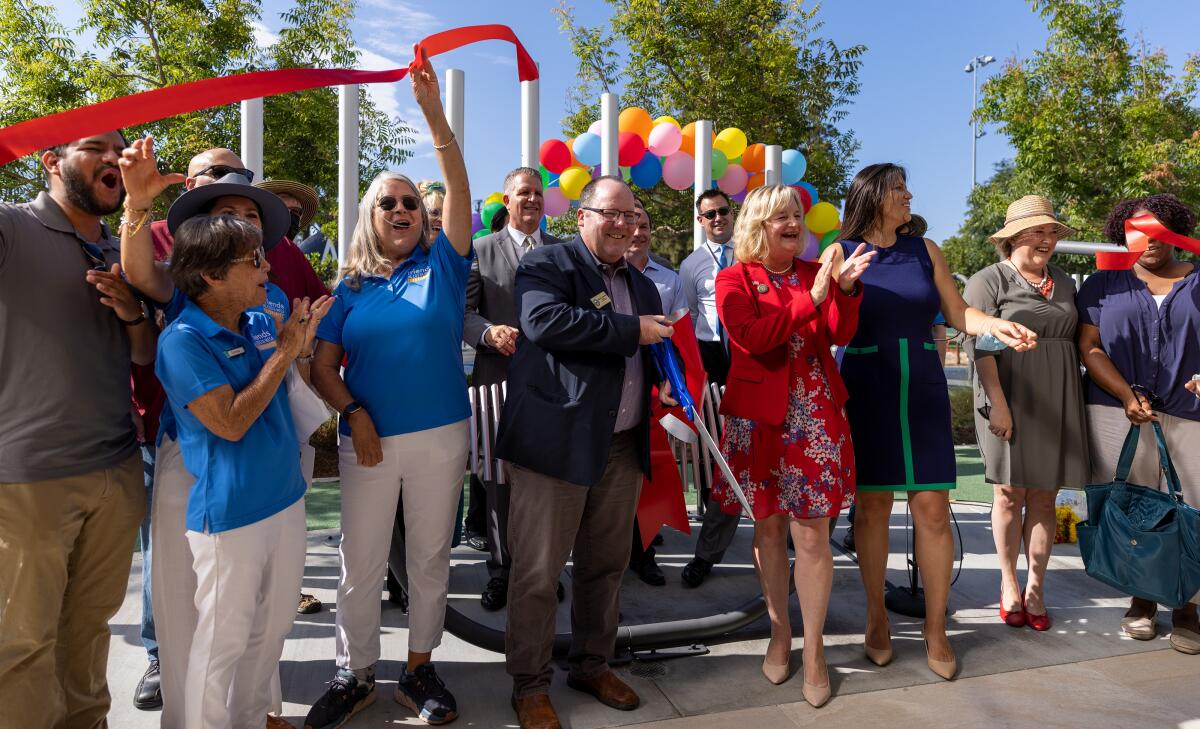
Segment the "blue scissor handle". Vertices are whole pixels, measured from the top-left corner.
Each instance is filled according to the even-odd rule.
[[[649,345],[660,373],[670,382],[674,399],[678,401],[690,420],[694,421],[696,416],[696,406],[687,388],[686,381],[671,346],[669,342],[665,341]]]

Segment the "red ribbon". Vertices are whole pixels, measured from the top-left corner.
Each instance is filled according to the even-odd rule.
[[[404,78],[416,63],[416,59],[407,67],[381,71],[294,68],[255,72],[200,80],[143,92],[19,123],[0,129],[0,165],[7,164],[25,155],[56,145],[121,128],[138,125],[215,106],[296,91],[339,85],[395,82]],[[463,27],[433,34],[417,43],[431,57],[473,43],[489,40],[505,40],[515,45],[518,75],[521,82],[539,78],[538,67],[509,26],[495,24]]]
[[[638,524],[643,545],[649,545],[654,536],[664,525],[690,535],[690,527],[680,472],[666,432],[659,420],[668,413],[673,413],[684,423],[690,422],[680,407],[664,408],[655,395],[651,408],[650,443],[653,480],[644,479],[637,509]],[[675,332],[672,339],[683,360],[688,389],[695,403],[702,404],[706,378],[690,314],[685,316],[673,325]]]
[[[1200,240],[1182,235],[1169,230],[1156,218],[1151,213],[1127,219],[1124,225],[1127,252],[1096,252],[1097,270],[1129,270],[1146,250],[1151,239],[1166,243],[1196,254],[1200,254]]]

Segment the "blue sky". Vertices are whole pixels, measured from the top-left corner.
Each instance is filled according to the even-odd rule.
[[[999,61],[982,69],[980,83],[1013,57],[1026,57],[1043,46],[1047,34],[1043,23],[1022,0],[969,0],[954,3],[943,0],[828,0],[821,10],[822,33],[844,46],[862,42],[868,47],[860,75],[862,89],[841,126],[854,130],[859,141],[858,166],[881,161],[896,161],[908,167],[915,209],[930,221],[930,236],[939,241],[956,232],[963,217],[970,180],[970,132],[971,78],[962,69],[974,55],[994,55]],[[541,138],[560,137],[568,89],[574,84],[576,63],[551,11],[557,2],[456,0],[436,4],[406,0],[361,0],[352,31],[363,53],[361,67],[377,69],[407,65],[414,40],[443,29],[471,24],[503,23],[512,27],[541,68]],[[467,92],[465,150],[475,198],[498,189],[506,171],[519,164],[519,89],[511,46],[498,41],[466,47],[434,59],[439,72],[451,67],[465,70]],[[1162,48],[1177,69],[1189,53],[1200,51],[1195,32],[1200,26],[1200,0],[1129,0],[1125,7],[1125,29],[1131,40],[1142,35],[1151,48]],[[405,82],[372,88],[372,95],[383,109],[416,123],[421,120]],[[994,164],[1012,154],[1001,134],[990,128],[978,145],[979,178],[987,179]],[[416,179],[439,176],[427,136],[420,136],[403,171]],[[261,40],[268,43],[288,0],[264,0]],[[605,21],[610,11],[606,2],[575,2],[578,20],[590,26]],[[78,17],[78,8],[65,9],[64,17]],[[715,129],[729,125],[717,118]]]

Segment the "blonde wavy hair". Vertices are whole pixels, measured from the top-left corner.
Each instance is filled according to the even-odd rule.
[[[793,189],[782,185],[757,187],[747,195],[738,213],[733,232],[734,254],[737,261],[743,263],[761,262],[766,257],[768,250],[765,232],[765,222],[785,209],[791,202],[799,207],[800,203]]]
[[[335,285],[343,281],[353,290],[359,290],[363,276],[390,275],[393,266],[383,252],[381,244],[373,224],[373,215],[386,183],[392,181],[403,182],[411,187],[419,201],[421,236],[418,244],[428,250],[430,243],[427,238],[428,218],[426,208],[416,184],[407,175],[386,171],[379,174],[372,180],[358,206],[358,219],[345,260],[340,269]]]

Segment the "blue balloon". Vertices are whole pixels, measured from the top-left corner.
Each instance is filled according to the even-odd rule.
[[[662,178],[662,164],[658,157],[651,153],[646,153],[638,163],[630,168],[630,178],[632,183],[643,189],[654,187]]]
[[[817,189],[810,183],[803,181],[801,181],[793,184],[796,186],[805,189],[810,195],[812,204],[815,204],[820,201]]]
[[[577,160],[584,165],[589,166],[599,165],[601,161],[602,147],[600,135],[585,131],[576,137],[572,149]]]
[[[786,185],[792,185],[797,183],[802,179],[806,169],[807,163],[805,157],[798,150],[790,149],[782,151],[782,182]]]

